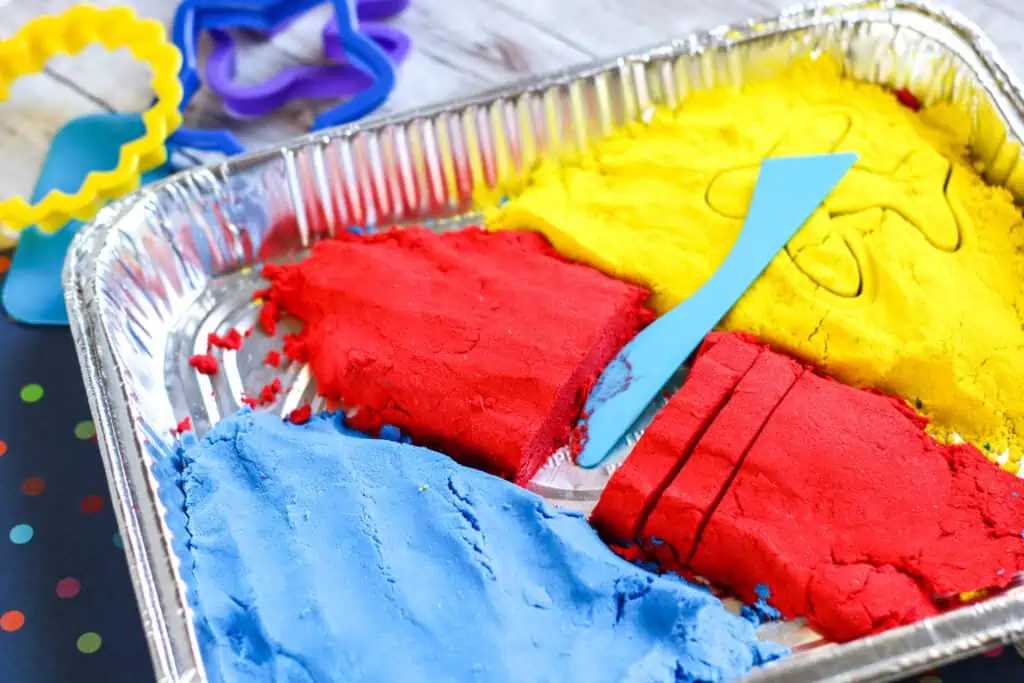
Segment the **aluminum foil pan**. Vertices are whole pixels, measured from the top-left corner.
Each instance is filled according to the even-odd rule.
[[[105,209],[74,240],[64,270],[66,303],[157,679],[164,683],[206,680],[171,536],[149,464],[172,448],[171,431],[181,417],[191,416],[199,433],[239,407],[239,396],[271,379],[261,361],[271,342],[254,333],[239,353],[226,353],[214,384],[188,367],[186,357],[204,349],[207,332],[251,326],[257,309],[250,296],[261,280],[248,266],[263,258],[294,259],[312,243],[355,225],[427,222],[441,229],[471,222],[472,193],[529,169],[541,157],[573,157],[626,121],[642,119],[657,105],[675,106],[694,90],[769,77],[797,56],[831,54],[852,78],[912,89],[926,103],[949,100],[973,113],[972,149],[990,182],[1004,185],[1024,199],[1024,174],[1019,143],[1024,137],[1024,100],[1020,86],[986,38],[962,17],[916,0],[850,1],[792,8],[777,17],[721,27],[638,52],[545,76],[473,98],[302,138],[279,149],[258,152],[172,177]],[[917,624],[840,646],[799,647],[792,656],[749,675],[749,682],[890,681],[1024,637],[1024,592],[1015,590]],[[580,471],[558,453],[532,486],[560,504],[588,510],[609,471]],[[304,368],[288,367],[284,385],[293,387],[273,409],[285,412],[316,393]],[[793,645],[817,638],[792,623],[764,627],[759,635]]]

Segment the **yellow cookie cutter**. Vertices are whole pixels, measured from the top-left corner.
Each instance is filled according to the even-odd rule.
[[[155,103],[142,116],[145,134],[121,147],[116,169],[90,173],[75,194],[53,190],[34,206],[20,195],[0,201],[0,245],[13,243],[25,227],[36,224],[44,233],[53,233],[71,219],[88,220],[108,201],[132,192],[139,186],[141,174],[165,162],[168,154],[164,145],[167,138],[183,121],[178,109],[183,97],[183,88],[177,76],[183,59],[177,48],[167,40],[164,26],[158,21],[139,18],[131,8],[122,6],[105,9],[80,4],[59,15],[40,17],[31,21],[12,37],[0,42],[0,101],[7,101],[11,84],[22,76],[41,72],[49,59],[58,54],[78,55],[89,44],[100,43],[109,50],[127,48],[135,58],[148,64],[152,71],[151,85],[156,97]]]

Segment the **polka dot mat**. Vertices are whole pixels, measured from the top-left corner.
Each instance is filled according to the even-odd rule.
[[[0,637],[1,680],[5,683],[152,683],[154,677],[124,557],[123,542],[115,523],[89,411],[68,329],[18,326],[4,316],[0,318],[0,481]],[[1024,662],[1012,647],[909,679],[904,683],[980,683],[1024,681]]]
[[[36,328],[14,324],[5,315],[0,318],[0,566],[0,680],[4,683],[152,683],[152,669],[95,438],[95,433],[70,335],[66,328]],[[2,280],[7,255],[0,255],[0,285]]]

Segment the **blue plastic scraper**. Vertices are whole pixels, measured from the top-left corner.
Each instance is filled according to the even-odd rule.
[[[61,273],[65,255],[72,239],[83,223],[73,219],[54,234],[44,234],[32,225],[23,232],[16,247],[11,267],[4,284],[3,305],[9,315],[19,322],[42,325],[67,325],[68,321],[65,309],[61,283]],[[141,116],[137,114],[94,114],[71,120],[55,134],[32,196],[34,202],[53,189],[75,192],[89,172],[114,169],[122,146],[144,134]],[[145,185],[170,176],[174,172],[167,164],[142,174],[141,184]]]
[[[837,185],[856,160],[856,153],[844,153],[801,157],[769,158],[762,163],[746,219],[731,250],[719,268],[706,283],[691,296],[658,319],[627,344],[605,369],[591,393],[585,408],[586,421],[585,440],[577,462],[583,468],[592,468],[601,464],[678,369]]]

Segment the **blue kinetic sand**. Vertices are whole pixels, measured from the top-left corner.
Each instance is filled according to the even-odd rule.
[[[727,612],[716,597],[677,578],[656,576],[619,558],[604,545],[582,516],[552,508],[536,495],[496,477],[460,466],[443,454],[393,441],[372,439],[342,428],[340,416],[320,415],[303,426],[292,425],[271,414],[243,411],[221,422],[198,444],[187,434],[184,448],[155,466],[194,608],[207,672],[212,682],[329,681],[398,683],[430,681],[639,683],[730,680],[785,652],[775,645],[756,642],[751,622]]]
[[[73,219],[55,233],[46,235],[34,227],[27,228],[20,237],[3,290],[3,304],[8,314],[19,322],[43,325],[68,325],[61,283],[61,273],[65,255],[72,239],[83,223]],[[69,121],[54,136],[31,199],[35,203],[52,189],[76,192],[90,172],[110,170],[116,167],[121,146],[144,135],[144,126],[138,114],[99,114],[86,116]],[[174,172],[165,164],[142,175],[143,185],[165,178]]]

